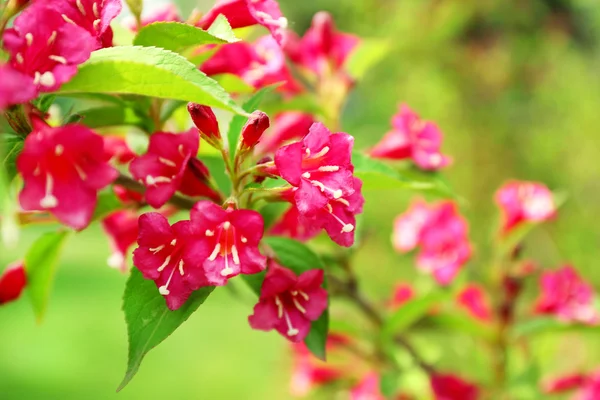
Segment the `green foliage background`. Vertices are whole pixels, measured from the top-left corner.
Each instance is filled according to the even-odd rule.
[[[535,230],[528,238],[523,253],[548,268],[571,261],[600,292],[598,261],[600,205],[600,140],[600,5],[594,0],[319,0],[311,1],[279,0],[293,30],[304,32],[316,10],[331,11],[341,30],[367,37],[388,39],[392,47],[382,62],[366,74],[347,103],[342,129],[354,135],[358,149],[373,145],[389,128],[389,121],[399,102],[406,102],[425,118],[437,121],[445,133],[445,151],[456,160],[445,174],[456,192],[464,198],[463,212],[469,220],[476,253],[464,276],[477,281],[487,276],[491,238],[496,225],[496,210],[492,201],[494,190],[508,178],[539,180],[568,195],[556,221]],[[221,399],[286,399],[290,368],[288,347],[277,335],[251,331],[245,321],[252,307],[245,291],[235,296],[226,289],[216,290],[203,307],[170,338],[147,357],[137,377],[118,395],[113,393],[124,372],[127,351],[126,330],[120,306],[126,277],[105,266],[109,245],[96,227],[69,239],[43,325],[38,326],[26,300],[0,308],[0,399],[140,399],[144,398]],[[357,256],[359,272],[364,278],[366,291],[383,304],[396,280],[412,281],[424,293],[431,287],[428,278],[415,275],[412,256],[401,257],[390,250],[391,219],[404,210],[413,194],[379,191],[367,193],[365,220],[369,239]],[[511,362],[511,377],[529,382],[556,372],[595,368],[600,357],[599,332],[538,335],[532,342],[532,359]],[[489,371],[484,367],[488,354],[467,337],[433,333],[412,336],[428,357],[447,369],[481,381],[489,380]],[[23,254],[41,230],[25,230],[19,248],[0,252],[0,266]],[[532,390],[524,390],[516,399],[536,398]],[[179,1],[181,9],[188,12],[193,5],[187,1]],[[520,317],[527,319],[529,309],[525,304]],[[535,285],[528,290],[527,298],[534,298]],[[342,304],[338,313],[348,314]],[[211,6],[204,1],[201,10]]]

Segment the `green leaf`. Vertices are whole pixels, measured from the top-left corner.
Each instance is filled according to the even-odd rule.
[[[383,59],[388,52],[390,45],[388,41],[377,39],[362,39],[361,42],[355,50],[351,54],[347,63],[346,69],[353,78],[357,80],[362,79],[365,74],[376,64]]]
[[[17,135],[11,134],[0,134],[0,150],[4,150],[0,153],[2,156],[2,169],[5,170],[7,182],[11,182],[17,173],[16,166],[16,160],[23,148],[23,138]]]
[[[136,374],[145,355],[169,336],[199,308],[215,287],[205,287],[192,293],[187,302],[179,310],[172,311],[167,308],[164,298],[159,293],[153,281],[144,279],[140,271],[133,267],[125,288],[123,308],[128,329],[129,347],[128,367],[124,378],[117,391],[122,390]]]
[[[87,62],[81,65],[78,73],[72,80],[61,87],[60,93],[64,94],[75,93],[111,93],[132,94],[193,102],[228,110],[242,114],[246,114],[231,98],[219,84],[197,69],[196,66],[180,55],[161,48],[133,46],[118,46],[95,51]]]
[[[143,9],[143,0],[125,0],[131,12],[136,19],[136,20],[140,21],[141,20],[141,16]]]
[[[97,128],[117,126],[136,126],[145,131],[152,132],[154,124],[150,120],[131,108],[119,106],[110,106],[106,107],[102,107],[85,110],[77,113],[81,118],[83,123],[91,128]]]
[[[247,116],[239,115],[235,115],[232,119],[230,123],[227,136],[228,140],[231,158],[233,159],[235,155],[242,129],[247,121]],[[281,84],[277,83],[266,87],[265,87],[258,91],[248,100],[244,103],[242,107],[247,113],[251,113],[257,110],[260,104],[266,95],[270,93],[277,88]]]
[[[487,325],[463,313],[459,314],[451,314],[445,313],[431,316],[427,318],[427,321],[433,323],[434,329],[439,330],[440,328],[444,330],[454,331],[468,335],[481,338],[485,340],[493,340],[495,333],[491,325]]]
[[[214,36],[223,40],[228,43],[231,43],[239,41],[232,29],[227,19],[224,15],[220,14],[215,20],[208,29],[208,33]]]
[[[512,335],[516,338],[527,336],[529,337],[544,334],[571,332],[590,332],[596,334],[600,334],[600,327],[598,326],[576,323],[568,323],[549,317],[537,317],[517,323],[513,328]]]
[[[207,167],[209,170],[211,178],[214,180],[219,190],[227,196],[229,196],[231,192],[231,181],[226,173],[226,169],[224,161],[222,157],[216,156],[202,155],[200,159]]]
[[[422,297],[415,298],[408,301],[401,306],[386,320],[382,329],[382,337],[386,339],[392,339],[394,335],[398,334],[402,332],[424,317],[433,306],[448,297],[448,294],[444,292],[434,292]]]
[[[319,318],[311,324],[311,329],[304,342],[309,351],[318,358],[324,361],[326,360],[326,345],[329,328],[329,309],[327,308]]]
[[[103,191],[98,194],[98,201],[93,215],[92,220],[97,220],[103,218],[109,214],[123,208],[122,204],[112,189],[108,189]]]
[[[255,90],[254,86],[249,85],[239,77],[233,74],[226,73],[212,76],[212,78],[218,82],[228,93],[245,94],[252,94]]]
[[[33,105],[40,111],[43,113],[47,113],[50,107],[54,102],[56,98],[56,95],[52,94],[45,94],[32,101]]]
[[[178,22],[156,22],[148,25],[142,28],[134,39],[134,45],[143,46],[154,46],[163,48],[175,52],[179,52],[190,47],[207,44],[217,44],[232,43],[238,40],[225,19],[226,27],[222,25],[221,29],[214,32],[206,31],[192,25]]]
[[[387,398],[393,398],[397,394],[398,388],[398,372],[389,370],[385,371],[381,374],[380,385],[380,389],[382,394]]]
[[[58,259],[63,245],[69,233],[68,231],[59,231],[45,234],[35,241],[26,254],[24,261],[27,278],[27,287],[32,305],[38,322],[41,322],[45,314],[56,270]]]

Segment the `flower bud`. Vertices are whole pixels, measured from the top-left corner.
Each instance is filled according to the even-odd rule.
[[[220,133],[217,119],[214,113],[210,107],[190,102],[187,107],[190,115],[196,127],[197,127],[201,134],[210,138],[220,138]]]
[[[24,269],[24,265],[22,261],[18,261],[8,266],[8,267],[0,277],[0,305],[17,299],[20,295],[26,284],[26,277]]]
[[[264,132],[270,125],[269,117],[264,112],[258,111],[254,111],[243,128],[241,133],[242,147],[248,149],[253,148],[257,144],[261,137]]]

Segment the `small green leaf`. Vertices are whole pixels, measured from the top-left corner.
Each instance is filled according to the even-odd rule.
[[[33,105],[40,111],[43,113],[47,113],[50,107],[54,102],[56,98],[56,95],[52,94],[45,94],[32,101]]]
[[[380,389],[382,394],[387,398],[393,398],[397,394],[398,388],[398,372],[389,370],[385,371],[381,374],[380,385]]]
[[[17,173],[16,166],[16,160],[23,148],[23,138],[17,135],[11,134],[0,134],[0,147],[2,158],[2,168],[5,172],[7,181],[11,182]]]
[[[192,293],[187,302],[179,310],[172,311],[167,308],[164,298],[159,293],[153,281],[144,279],[140,271],[133,267],[125,288],[123,308],[128,329],[129,347],[129,358],[126,374],[117,391],[122,390],[136,374],[145,355],[169,336],[199,308],[215,287],[205,287]]]
[[[136,126],[145,131],[149,132],[153,131],[153,125],[152,121],[142,115],[135,110],[127,107],[119,106],[110,106],[106,107],[93,108],[76,113],[81,117],[83,123],[90,128],[97,128],[117,126]]]
[[[24,261],[27,278],[27,286],[29,294],[37,320],[41,322],[45,314],[47,307],[61,249],[69,233],[68,231],[58,231],[44,234],[32,245],[26,254]]]
[[[231,181],[228,176],[226,170],[225,164],[223,158],[219,156],[202,155],[200,159],[206,166],[209,170],[211,178],[215,181],[217,186],[219,190],[227,196],[229,196],[231,192]]]
[[[388,54],[390,44],[388,41],[377,39],[363,39],[356,49],[352,53],[347,63],[346,69],[353,78],[357,80],[362,79],[365,74],[376,64]]]
[[[326,309],[320,317],[311,324],[311,329],[304,342],[309,351],[318,358],[324,361],[326,360],[326,345],[329,328],[329,309]]]
[[[109,189],[103,191],[98,194],[98,201],[93,215],[92,220],[97,220],[105,217],[109,214],[122,208],[122,203],[115,194],[113,190]]]
[[[444,313],[431,316],[427,318],[427,321],[433,323],[434,329],[438,329],[442,328],[446,330],[459,332],[468,335],[481,338],[490,341],[495,337],[495,333],[493,327],[485,324],[463,313],[459,314],[452,314]]]
[[[131,94],[192,102],[225,109],[242,114],[246,114],[231,98],[219,84],[198,70],[196,66],[180,55],[161,48],[134,46],[118,46],[95,51],[87,62],[80,66],[78,74],[69,82],[61,87],[60,93],[64,94],[77,93],[112,93]]]
[[[448,297],[448,294],[444,292],[434,292],[422,297],[415,298],[408,301],[401,306],[386,320],[382,329],[382,337],[386,339],[392,339],[394,335],[398,334],[402,332],[424,317],[433,306]]]
[[[180,52],[185,49],[191,47],[206,44],[217,44],[232,43],[238,41],[228,24],[229,32],[224,27],[219,31],[212,33],[188,24],[177,22],[155,22],[142,28],[134,39],[134,45],[143,46],[153,46],[160,47],[175,52]]]
[[[516,338],[527,336],[529,337],[544,334],[571,332],[589,332],[595,334],[600,334],[600,327],[596,325],[590,325],[578,323],[568,323],[549,317],[536,317],[517,323],[512,330],[512,335]]]
[[[324,269],[324,265],[318,255],[312,251],[309,247],[302,243],[295,240],[283,237],[268,237],[263,240],[275,253],[279,262],[286,267],[290,269],[296,274],[300,274],[306,271],[314,269]]]
[[[212,35],[223,40],[228,43],[231,43],[239,41],[232,29],[227,19],[224,15],[220,14],[210,26],[207,31]]]

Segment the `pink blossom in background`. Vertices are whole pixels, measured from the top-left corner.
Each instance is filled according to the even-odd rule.
[[[358,384],[353,387],[350,391],[350,396],[349,396],[351,400],[385,400],[385,398],[381,392],[380,387],[380,381],[379,377],[373,372],[364,376]]]
[[[327,292],[321,286],[323,282],[323,270],[309,270],[298,276],[291,271],[271,261],[262,286],[259,301],[249,319],[250,326],[254,329],[268,331],[274,329],[289,340],[295,343],[303,341],[310,331],[311,323],[319,318],[327,307]]]
[[[392,238],[393,245],[396,250],[400,252],[407,252],[412,250],[419,245],[421,234],[429,219],[431,212],[427,204],[423,200],[418,200],[413,202],[406,212],[396,217],[394,221],[394,228]]]
[[[305,136],[314,122],[314,117],[310,114],[294,111],[278,113],[272,124],[271,128],[267,130],[255,148],[256,154],[273,154],[279,148],[293,140],[298,140]]]
[[[596,400],[600,399],[600,371],[596,371],[588,374],[576,374],[555,378],[545,382],[542,386],[543,393],[556,394],[573,391],[573,395],[568,399],[573,400]]]
[[[390,307],[393,309],[397,309],[401,307],[401,306],[415,297],[415,292],[411,284],[405,283],[399,283],[395,285],[392,297],[389,302]]]
[[[14,69],[8,65],[0,65],[0,111],[9,106],[27,102],[37,97],[37,90],[33,82],[29,76],[19,71]]]
[[[553,198],[552,192],[543,184],[534,182],[516,181],[512,181],[503,185],[496,193],[495,200],[501,210],[503,219],[502,224],[502,233],[507,234],[523,223],[537,223],[548,220],[554,217],[556,213],[556,205]]]
[[[74,124],[53,128],[34,118],[33,123],[33,131],[25,140],[23,151],[17,159],[17,168],[24,180],[24,187],[19,196],[19,201],[22,208],[28,211],[38,210],[51,212],[63,223],[77,230],[84,229],[90,223],[97,201],[97,192],[112,183],[118,177],[118,172],[108,164],[110,155],[105,152],[103,138],[84,125]]]
[[[370,155],[375,158],[397,160],[412,159],[416,166],[424,170],[437,170],[447,166],[450,162],[450,158],[441,153],[441,147],[443,136],[437,125],[432,122],[421,120],[419,116],[406,105],[402,103],[398,113],[393,117],[392,122],[393,130],[387,133],[380,142],[373,147],[370,151]]]
[[[474,284],[470,284],[460,291],[457,297],[457,303],[464,309],[474,318],[484,322],[492,320],[492,311],[489,299],[482,287]]]
[[[577,322],[587,324],[596,324],[600,321],[598,311],[594,305],[594,292],[592,286],[583,280],[574,267],[566,265],[554,271],[547,271],[543,273],[540,279],[540,288],[541,292],[536,302],[535,309],[535,313],[554,315],[560,320],[567,322]]]
[[[450,374],[434,374],[430,381],[435,400],[477,400],[479,397],[479,390],[477,386],[464,380],[457,376]]]
[[[127,264],[126,260],[129,250],[136,244],[138,235],[138,212],[126,209],[114,212],[104,218],[101,222],[102,227],[106,235],[109,237],[112,253],[107,262],[110,267],[119,269],[123,272],[127,272]]]
[[[143,27],[151,24],[157,22],[183,22],[176,5],[171,3],[168,3],[154,9],[150,12],[142,16],[141,21],[141,26]],[[137,31],[137,23],[133,17],[128,19],[124,24],[126,27],[134,31]]]
[[[104,146],[105,150],[111,157],[111,162],[119,164],[126,164],[133,160],[137,156],[130,148],[127,144],[125,138],[117,136],[104,135]]]
[[[8,266],[0,275],[0,305],[13,301],[19,298],[27,283],[27,280],[23,261],[18,261]]]

